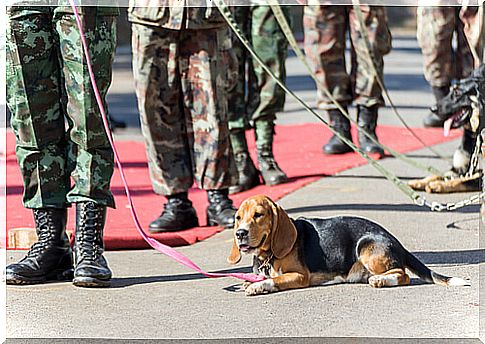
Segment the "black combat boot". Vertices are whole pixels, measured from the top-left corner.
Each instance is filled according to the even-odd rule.
[[[439,117],[436,113],[430,111],[430,113],[425,117],[423,121],[423,125],[426,127],[443,127],[444,121],[443,119]],[[449,86],[445,86],[443,87],[432,87],[432,91],[434,96],[436,100],[436,102],[438,102],[442,99],[449,93],[450,88]]]
[[[208,226],[221,226],[225,228],[231,228],[234,226],[236,209],[233,205],[232,201],[228,196],[228,189],[224,189],[220,190],[208,190],[207,192],[209,203],[207,210],[207,222]]]
[[[335,130],[341,135],[347,139],[352,141],[350,130],[350,123],[349,119],[344,116],[337,108],[332,110],[328,110],[329,119],[332,127]],[[322,148],[324,153],[329,155],[336,154],[342,154],[347,153],[353,151],[351,147],[341,140],[334,134],[326,144]],[[347,111],[347,107],[344,107],[345,111]]]
[[[198,219],[196,212],[192,205],[192,203],[188,198],[188,192],[183,192],[167,196],[168,201],[164,205],[164,209],[161,215],[149,224],[149,231],[152,233],[169,232],[185,230],[199,226]]]
[[[34,217],[38,242],[32,245],[26,256],[17,263],[11,264],[6,267],[6,284],[33,284],[42,283],[49,280],[72,280],[73,274],[73,267],[72,252],[70,247],[69,240],[65,232],[67,217],[67,210],[55,208],[33,209]]]
[[[76,203],[76,228],[74,244],[74,257],[75,265],[73,285],[83,287],[109,287],[112,274],[103,255],[104,250],[103,233],[106,216],[106,207],[91,201]]]
[[[229,193],[232,194],[242,192],[250,189],[260,184],[259,176],[259,172],[256,168],[251,158],[249,153],[244,129],[230,133],[231,144],[233,149],[236,166],[238,173],[238,185],[229,187]]]
[[[282,171],[276,162],[274,158],[273,152],[271,146],[263,146],[258,148],[258,162],[259,168],[261,172],[263,180],[266,185],[277,185],[286,182],[288,179],[287,175]]]
[[[378,114],[378,104],[371,107],[367,107],[359,105],[358,110],[357,120],[358,126],[366,131],[370,134],[377,140],[376,131],[377,122]],[[359,131],[358,136],[359,144],[361,149],[366,153],[375,154],[379,154],[381,157],[384,156],[384,150],[380,146],[376,144],[372,141],[365,135]]]
[[[277,185],[286,182],[288,179],[287,175],[283,172],[276,162],[273,153],[274,125],[273,121],[261,120],[255,121],[255,129],[257,149],[258,165],[263,180],[266,185]]]

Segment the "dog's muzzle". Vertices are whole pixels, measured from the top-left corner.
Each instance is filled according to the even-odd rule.
[[[237,243],[240,251],[244,253],[249,253],[254,250],[257,249],[262,246],[265,241],[267,236],[265,234],[257,246],[251,246],[249,241],[249,231],[245,230],[237,230],[236,233]]]

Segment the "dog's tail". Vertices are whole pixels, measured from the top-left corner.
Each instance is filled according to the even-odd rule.
[[[406,267],[423,280],[430,283],[447,286],[471,286],[470,282],[461,278],[444,276],[435,272],[430,269],[418,259],[411,253],[407,252]]]

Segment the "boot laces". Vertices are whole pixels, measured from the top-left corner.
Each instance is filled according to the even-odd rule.
[[[76,239],[77,243],[77,247],[79,251],[84,260],[91,261],[96,261],[99,256],[101,251],[101,247],[99,243],[103,240],[99,238],[100,233],[97,229],[99,226],[98,222],[101,215],[96,212],[96,209],[91,209],[87,207],[86,208],[85,218],[82,219],[85,224],[81,224],[82,229],[82,233],[79,233]]]
[[[170,199],[163,205],[164,209],[162,212],[160,216],[174,216],[177,211],[181,211],[191,209],[192,205],[189,200],[185,200],[176,198],[172,198],[174,199]]]
[[[173,216],[177,206],[174,204],[170,202],[168,202],[163,205],[164,208],[160,216],[161,217],[166,217]]]
[[[236,153],[234,158],[236,162],[243,163],[248,159],[248,154],[245,152],[238,152],[240,153]]]
[[[233,203],[231,199],[225,195],[221,193],[213,193],[210,198],[209,205],[215,208],[218,207],[222,211],[228,209],[232,209],[233,205]]]
[[[274,158],[273,154],[272,154],[269,152],[262,152],[260,155],[260,160],[265,161],[263,162],[267,165],[268,169],[277,169],[278,167],[278,166]]]
[[[37,227],[38,241],[32,245],[30,249],[27,254],[27,257],[35,258],[40,254],[44,253],[53,241],[53,233],[55,236],[55,226],[52,218],[48,212],[34,211],[35,216],[35,220]]]

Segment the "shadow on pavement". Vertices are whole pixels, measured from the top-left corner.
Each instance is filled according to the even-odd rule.
[[[425,264],[433,265],[468,265],[485,263],[485,250],[481,249],[475,249],[473,250],[451,251],[431,251],[413,252],[414,255]],[[196,273],[190,274],[163,275],[155,276],[128,277],[112,278],[111,288],[122,288],[137,285],[165,282],[174,282],[194,280],[205,279],[204,275]],[[250,266],[237,268],[220,270],[213,272],[222,273],[251,273],[252,269]],[[222,289],[231,292],[240,292],[242,282],[238,282]],[[411,286],[421,285],[426,283],[416,277],[411,280]]]
[[[312,206],[307,206],[291,208],[286,209],[286,212],[290,214],[304,212],[337,211],[341,210],[350,211],[379,211],[390,211],[394,212],[398,211],[405,212],[430,212],[429,208],[411,204],[373,204],[360,203],[358,204],[331,204]],[[470,213],[477,214],[479,211],[480,205],[473,205],[453,211],[459,213]]]
[[[122,288],[135,285],[154,283],[165,282],[170,282],[183,281],[204,279],[208,278],[203,275],[198,273],[194,273],[190,274],[184,274],[168,275],[152,276],[130,277],[113,278],[111,281],[111,288]],[[244,267],[214,271],[210,272],[219,273],[252,273],[252,269],[249,265],[248,267]]]
[[[473,250],[449,251],[429,251],[413,252],[414,255],[425,264],[448,265],[468,265],[485,263],[485,249],[471,249]]]
[[[341,174],[336,174],[338,175],[329,175],[328,177],[341,179],[346,178],[370,179],[383,180],[387,180],[387,178],[381,175],[372,175],[346,174],[345,175]],[[400,179],[403,180],[408,180],[417,179],[414,177],[396,176]],[[387,155],[386,154],[385,158],[391,158],[391,156]],[[341,172],[346,172],[349,170],[345,170]]]

